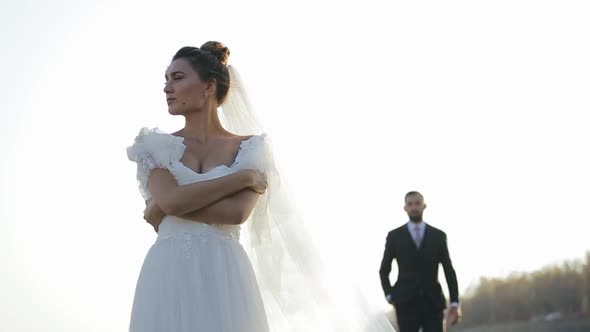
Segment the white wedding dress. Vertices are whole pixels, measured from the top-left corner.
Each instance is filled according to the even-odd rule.
[[[257,169],[267,174],[268,186],[266,193],[260,196],[252,213],[243,226],[243,248],[240,242],[240,226],[210,225],[166,215],[160,226],[157,239],[147,254],[137,283],[130,326],[130,332],[391,332],[395,332],[385,315],[373,302],[369,301],[345,270],[339,269],[325,261],[311,233],[318,233],[315,228],[309,230],[282,175],[280,164],[274,159],[270,139],[265,134],[255,135],[243,141],[233,164],[229,166],[221,165],[201,174],[193,171],[180,161],[186,148],[181,138],[153,129],[142,128],[133,145],[126,149],[130,160],[137,162],[139,186],[144,199],[148,199],[147,182],[150,171],[155,168],[167,168],[180,185],[222,177],[243,169]],[[218,113],[224,128],[236,134],[245,135],[265,132],[250,105],[239,75],[233,66],[228,66],[233,83],[227,99]]]
[[[167,215],[161,223],[156,241],[147,254],[137,282],[130,324],[130,332],[264,332],[269,330],[265,310],[257,281],[249,259],[240,242],[240,226],[210,225]],[[137,162],[140,191],[145,199],[150,197],[147,187],[147,179],[151,170],[155,168],[167,168],[181,185],[218,178],[245,168],[264,169],[265,135],[256,135],[242,142],[234,162],[231,166],[220,165],[205,173],[198,173],[185,166],[180,160],[186,147],[183,143],[183,138],[167,134],[157,129],[143,128],[133,144],[127,151],[130,160]]]

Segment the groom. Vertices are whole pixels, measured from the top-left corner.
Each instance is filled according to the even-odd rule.
[[[387,301],[395,307],[400,332],[417,332],[421,326],[424,332],[443,332],[443,312],[446,307],[446,300],[443,294],[441,286],[438,281],[438,266],[442,263],[450,294],[451,307],[447,317],[452,325],[456,324],[460,319],[461,314],[458,301],[458,288],[456,276],[448,251],[446,233],[425,223],[422,218],[423,212],[426,207],[423,196],[418,192],[413,191],[406,194],[404,208],[410,219],[408,223],[388,233],[385,250],[380,270],[380,279]],[[389,279],[392,259],[396,259],[398,266],[398,279],[392,288]]]

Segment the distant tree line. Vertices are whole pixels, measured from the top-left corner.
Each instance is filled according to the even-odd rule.
[[[543,319],[546,315],[558,312],[565,316],[576,314],[588,314],[590,303],[590,253],[587,253],[584,260],[566,261],[560,265],[547,267],[533,273],[514,273],[506,278],[481,278],[476,286],[468,290],[462,299],[463,317],[461,327],[465,328],[474,326],[537,319]]]

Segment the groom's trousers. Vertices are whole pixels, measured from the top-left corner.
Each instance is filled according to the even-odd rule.
[[[438,308],[436,308],[428,298],[424,296],[418,296],[406,302],[395,305],[397,320],[400,332],[418,332],[421,326],[424,332],[443,332],[443,311]]]

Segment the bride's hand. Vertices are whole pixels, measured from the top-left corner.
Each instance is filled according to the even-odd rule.
[[[257,170],[251,169],[247,169],[240,171],[246,173],[250,180],[250,183],[249,188],[256,192],[263,195],[267,188],[267,179],[265,173],[262,172]]]
[[[160,224],[165,215],[165,214],[155,202],[151,198],[146,201],[146,206],[143,212],[143,216],[144,220],[152,226],[157,233]]]

